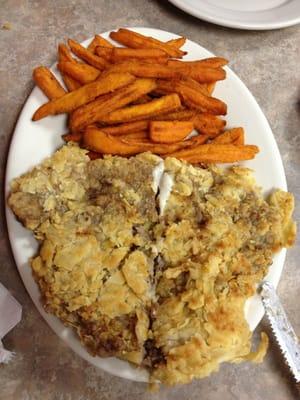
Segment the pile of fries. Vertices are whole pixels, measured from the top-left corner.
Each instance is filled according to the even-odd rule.
[[[58,48],[58,67],[65,85],[67,92],[48,68],[41,66],[34,69],[33,78],[39,87],[50,100],[37,109],[33,116],[34,121],[56,114],[67,113],[69,133],[63,135],[64,141],[75,141],[88,150],[92,159],[100,157],[104,154],[127,156],[148,151],[165,157],[170,156],[185,160],[192,163],[224,163],[252,159],[259,150],[257,146],[244,144],[244,128],[225,130],[226,121],[219,116],[226,115],[227,107],[224,102],[212,96],[216,82],[225,79],[226,73],[222,67],[228,63],[224,58],[215,57],[194,61],[179,60],[187,53],[181,49],[186,39],[182,37],[165,42],[122,28],[115,32],[111,32],[110,37],[125,47],[117,47],[97,34],[87,48],[69,38],[68,45],[60,44]]]

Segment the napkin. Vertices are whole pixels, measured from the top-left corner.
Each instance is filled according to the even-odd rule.
[[[14,353],[5,349],[3,346],[1,339],[17,324],[20,322],[22,313],[22,307],[4,286],[0,282],[0,363],[8,363],[14,355]]]

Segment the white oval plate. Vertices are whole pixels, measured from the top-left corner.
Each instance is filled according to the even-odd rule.
[[[266,30],[283,28],[300,23],[300,1],[298,0],[208,0],[168,0],[173,4],[184,11],[194,16],[212,23],[228,27],[250,30]]]
[[[255,160],[243,163],[254,170],[259,185],[267,192],[274,188],[281,188],[286,190],[286,181],[280,154],[268,122],[252,95],[243,83],[230,69],[226,67],[227,79],[217,84],[215,95],[220,98],[228,104],[227,127],[241,126],[245,127],[247,143],[257,144],[261,150]],[[66,131],[66,119],[64,115],[46,118],[37,122],[30,121],[34,112],[47,99],[36,86],[28,98],[21,113],[12,138],[8,158],[6,173],[6,197],[9,193],[9,185],[12,179],[26,172],[58,149],[62,144],[61,134]],[[148,374],[143,370],[134,368],[126,362],[113,358],[92,357],[85,349],[70,328],[66,328],[57,318],[45,312],[41,304],[39,289],[33,278],[28,261],[37,251],[37,243],[31,232],[24,228],[15,218],[10,209],[6,207],[7,224],[10,241],[16,264],[24,284],[34,303],[47,322],[60,338],[78,354],[90,363],[114,375],[136,381],[148,381]],[[245,312],[251,329],[255,328],[261,319],[264,312],[258,296],[249,300]],[[184,48],[189,53],[186,59],[197,59],[213,56],[210,52],[192,41],[187,41]],[[282,271],[285,255],[285,250],[275,257],[268,278],[276,287]],[[131,28],[138,32],[166,41],[179,36],[165,31],[147,28]],[[108,39],[109,31],[102,35]],[[85,41],[83,45],[88,45],[91,39]],[[59,75],[54,66],[53,71]]]

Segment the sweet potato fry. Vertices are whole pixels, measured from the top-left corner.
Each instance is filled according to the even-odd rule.
[[[107,67],[108,64],[106,60],[92,53],[92,52],[85,48],[77,42],[71,39],[68,40],[68,44],[70,47],[72,52],[78,57],[83,60],[87,63],[100,70],[102,70]]]
[[[109,134],[118,136],[128,133],[136,132],[140,131],[147,130],[150,122],[150,120],[139,120],[141,121],[128,122],[113,126],[108,126],[101,128],[102,131]],[[181,121],[192,120],[197,116],[197,112],[192,110],[181,110],[183,111],[178,111],[161,114],[157,116],[152,116],[151,119],[160,121],[163,120],[170,121],[177,120]]]
[[[95,50],[97,46],[107,47],[108,48],[112,48],[114,47],[110,42],[99,35],[95,35],[95,36],[91,42],[88,46],[87,49],[91,52],[95,54]]]
[[[99,153],[92,151],[88,151],[87,155],[89,156],[90,160],[95,160],[101,158],[103,158],[103,155],[100,153]]]
[[[148,132],[145,130],[141,130],[143,131],[134,132],[125,134],[125,135],[120,136],[120,139],[123,139],[135,141],[144,141],[142,140],[148,141]]]
[[[144,62],[145,59],[151,60],[156,63],[156,59],[164,59],[165,63],[167,63],[168,56],[163,50],[157,49],[142,49],[120,48],[116,47],[112,48],[103,47],[99,45],[96,49],[96,54],[109,60],[114,63],[135,59],[133,60],[140,61]]]
[[[64,61],[77,62],[72,56],[70,51],[67,46],[63,43],[60,43],[58,46],[58,61]]]
[[[59,98],[66,94],[66,92],[53,74],[47,67],[41,66],[36,68],[35,68],[33,72],[33,78],[36,84],[42,91],[50,100]]]
[[[218,57],[212,57],[210,58],[209,58],[193,61],[169,60],[167,64],[171,67],[180,69],[184,66],[193,66],[217,68],[224,66],[228,64],[228,60],[224,58]]]
[[[156,90],[152,93],[157,96],[169,94],[174,92],[178,92],[176,89],[176,84],[180,81],[184,82],[185,85],[202,93],[206,96],[210,96],[209,92],[207,88],[207,84],[201,84],[191,78],[182,78],[178,79],[168,79],[158,80],[158,84]]]
[[[180,81],[184,81],[184,85],[191,87],[186,81],[186,79],[158,79],[157,82],[157,86],[156,90],[152,93],[155,96],[159,96],[175,92],[177,93],[178,91],[178,87],[176,86]],[[194,81],[197,84],[201,86],[201,90],[198,89],[200,88],[195,89],[208,96],[208,92],[205,84],[199,84],[198,82]]]
[[[54,115],[72,111],[80,106],[85,104],[93,100],[100,95],[111,92],[134,81],[135,78],[131,75],[126,73],[121,73],[117,74],[110,74],[96,81],[86,85],[72,92],[66,94],[58,99],[53,100],[39,107],[33,116],[33,121],[41,119],[49,115]]]
[[[151,58],[144,58],[143,61],[144,63],[149,64],[153,64],[153,63],[155,60],[155,64],[159,64],[166,65],[168,60],[168,58],[164,57],[160,57],[155,59]],[[136,59],[132,58],[133,59],[127,59],[134,62],[140,60]]]
[[[150,64],[152,65],[155,61],[155,65],[166,65],[168,60],[168,58],[164,57],[160,57],[155,59],[151,58],[144,58],[142,61],[143,64]],[[140,63],[141,61],[141,59],[132,58],[128,58],[127,61],[129,62],[136,63]],[[121,63],[125,62],[124,60],[116,61],[114,62],[112,59],[112,63],[116,65],[116,64],[118,65]]]
[[[258,147],[254,145],[247,145],[241,146],[230,144],[205,144],[193,147],[168,154],[168,156],[177,158],[185,160],[192,163],[230,163],[245,160],[253,159],[259,151]]]
[[[202,135],[198,135],[191,138],[189,140],[193,142],[193,146],[190,147],[195,147],[206,143],[208,141],[209,137],[209,136],[205,134],[200,134]]]
[[[244,138],[244,129],[240,127],[238,128],[234,128],[226,131],[222,133],[216,137],[212,140],[212,143],[221,144],[234,144],[235,141],[238,140],[238,142],[243,144]]]
[[[202,134],[207,134],[211,138],[213,138],[222,132],[226,124],[226,121],[216,116],[210,114],[202,113],[201,114],[197,114],[195,118],[194,119],[194,126],[197,131]]]
[[[160,57],[155,59],[155,65],[166,65],[168,59],[164,57]],[[152,58],[144,58],[142,62],[144,64],[151,64],[151,66],[154,62],[154,59]],[[140,59],[130,58],[129,59],[128,57],[127,62],[136,63],[140,63],[141,61]],[[122,61],[120,61],[112,62],[113,65],[119,65],[125,62],[124,60]]]
[[[65,74],[62,74],[62,78],[69,92],[73,91],[81,87],[82,86],[80,82],[77,81],[71,77]]]
[[[113,62],[120,62],[125,60],[134,58],[135,59],[139,59],[143,62],[143,59],[154,59],[153,61],[154,63],[157,58],[168,58],[168,56],[166,52],[160,49],[155,49],[151,48],[147,49],[139,49],[123,48],[119,48],[115,47],[112,52],[112,58]]]
[[[226,115],[227,111],[227,107],[225,103],[218,99],[213,97],[207,96],[200,92],[192,88],[187,86],[182,82],[178,82],[176,85],[178,91],[185,104],[190,108],[199,110],[201,112],[207,112],[216,115]]]
[[[189,77],[185,77],[181,79],[181,81],[182,83],[191,88],[202,93],[206,96],[210,96],[211,94],[209,93],[208,86],[210,84],[202,84],[193,79]]]
[[[133,105],[142,104],[144,104],[152,100],[152,98],[148,95],[146,94],[140,97],[136,100],[130,103]]]
[[[111,48],[102,46],[97,46],[95,49],[94,53],[100,57],[104,58],[105,59],[109,62],[113,61],[112,60],[113,50],[115,49]]]
[[[184,140],[192,131],[194,127],[192,121],[150,121],[149,126],[149,135],[151,140],[156,143],[175,143]]]
[[[226,72],[224,69],[220,68],[202,67],[195,67],[191,66],[190,70],[188,75],[200,83],[213,83],[217,81],[224,80],[226,77]],[[184,69],[180,70],[184,76],[188,71],[185,72]]]
[[[62,138],[67,142],[71,141],[76,142],[80,142],[82,138],[82,133],[68,133],[63,135],[62,134]]]
[[[243,134],[242,132],[234,141],[233,144],[236,145],[245,145],[245,135],[243,130]]]
[[[161,91],[167,93],[175,93],[179,94],[184,104],[189,108],[195,109],[202,112],[210,113],[216,115],[225,115],[227,111],[227,107],[225,103],[218,99],[208,96],[197,90],[193,88],[188,86],[185,81],[177,80],[170,81],[164,80],[158,80],[157,83],[157,87],[156,91],[160,92]]]
[[[137,141],[122,139],[122,137],[115,137],[101,131],[101,129],[92,128],[88,128],[84,131],[83,138],[84,148],[104,154],[121,155],[127,156],[139,153],[150,151],[156,154],[164,154],[193,146],[198,143],[197,137],[182,142],[170,144],[155,144],[150,141],[143,140]]]
[[[207,89],[208,93],[210,96],[212,95],[216,85],[215,81],[214,83],[210,83],[206,84]]]
[[[190,148],[204,143],[208,138],[204,135],[199,135],[190,139],[174,143],[154,143],[150,140],[146,140],[140,141],[135,140],[134,143],[136,145],[140,145],[144,150],[142,151],[149,151],[156,154],[161,155],[168,154],[166,153],[178,151],[181,149]],[[119,139],[124,143],[132,144],[132,141],[129,141],[121,136]]]
[[[115,63],[123,62],[127,61],[134,62],[152,63],[159,64],[167,64],[168,56],[162,51],[158,49],[138,49],[116,48],[112,49],[100,46],[99,46],[94,50],[100,57],[104,57],[108,62]],[[153,56],[153,52],[159,52],[159,56]],[[116,50],[125,50],[125,52],[119,52]],[[143,52],[145,56],[143,58]]]
[[[100,97],[78,108],[70,115],[69,125],[71,132],[77,132],[89,125],[96,122],[101,121],[102,117],[113,111],[121,108],[129,104],[143,95],[148,93],[153,90],[156,86],[155,80],[149,79],[138,79],[126,86],[117,90],[104,100]]]
[[[61,43],[60,43],[58,47],[58,61],[61,62],[67,61],[76,63],[76,60],[72,57],[71,53],[65,44]],[[65,84],[68,90],[71,91],[78,89],[81,85],[80,83],[70,76],[62,72],[61,73],[62,77]]]
[[[95,35],[93,39],[87,47],[87,51],[88,50],[94,54],[96,54],[95,51],[96,47],[101,45],[98,43],[97,36],[99,35]]]
[[[144,131],[148,129],[149,121],[147,120],[140,120],[142,121],[129,122],[113,126],[110,126],[101,128],[101,131],[114,136],[119,136],[123,135],[137,132]]]
[[[166,43],[160,41],[151,37],[145,36],[135,32],[125,29],[121,28],[116,32],[111,32],[110,35],[111,38],[124,45],[131,48],[155,48],[160,49],[166,52],[170,57],[180,58],[187,53],[173,46]]]
[[[166,65],[168,60],[166,57],[162,57],[154,59],[152,58],[144,58],[141,62],[141,59],[131,58],[124,59],[120,60],[113,60],[112,58],[108,61],[112,62],[110,63],[116,66],[122,64],[126,62],[134,63],[138,63],[142,62],[144,66],[144,64],[149,64],[153,65],[154,61],[156,66],[161,65]],[[141,74],[140,77],[143,77]],[[149,71],[147,74],[149,75]]]
[[[151,63],[151,64],[140,61],[125,61],[118,64],[113,64],[109,67],[108,67],[107,71],[118,71],[129,72],[133,74],[138,77],[158,78],[165,79],[178,79],[183,78],[187,75],[194,79],[200,83],[208,83],[217,81],[225,78],[225,72],[222,68],[196,67],[197,68],[190,67],[188,72],[185,71],[185,67],[180,70],[179,68],[170,68],[169,66],[156,63]]]
[[[96,34],[87,49],[72,39],[68,39],[69,48],[61,43],[58,48],[58,67],[60,71],[68,94],[48,69],[44,67],[37,68],[33,74],[34,79],[50,100],[36,111],[31,119],[35,121],[50,115],[69,113],[69,132],[62,136],[66,142],[72,141],[87,149],[87,153],[91,160],[99,158],[106,154],[128,156],[149,151],[164,157],[173,156],[194,163],[229,163],[253,158],[259,150],[257,146],[245,145],[245,136],[243,128],[236,128],[224,131],[226,121],[218,116],[227,114],[227,105],[222,101],[212,96],[217,81],[225,79],[227,73],[223,68],[229,62],[223,57],[213,57],[192,61],[179,60],[187,53],[181,49],[187,40],[182,36],[165,42],[135,32],[122,28],[110,34],[111,38],[128,47],[117,47],[112,43]],[[194,128],[200,134],[187,139],[190,134]]]
[[[180,38],[172,39],[166,42],[169,45],[178,49],[179,49],[185,44],[186,40],[186,38],[184,37],[178,37]]]
[[[99,129],[91,128],[87,128],[83,135],[83,143],[86,148],[92,151],[104,154],[121,155],[131,155],[139,153],[144,151],[143,145],[137,145],[128,143],[124,143],[120,140],[114,137],[103,132]]]
[[[176,94],[171,94],[151,101],[147,103],[143,104],[126,107],[110,113],[102,118],[101,117],[101,122],[108,124],[114,124],[124,122],[135,121],[150,118],[159,114],[165,113],[169,111],[174,111],[181,107],[180,97]]]
[[[197,114],[197,110],[183,109],[178,111],[165,113],[166,114],[161,114],[155,117],[152,117],[153,120],[160,120],[171,121],[176,120],[183,121],[194,120]]]
[[[99,76],[101,72],[97,69],[91,66],[86,64],[76,63],[68,61],[64,61],[66,62],[58,62],[57,67],[61,73],[65,74],[71,77],[82,84],[86,84],[95,81]]]
[[[220,80],[224,80],[226,78],[226,74],[225,70],[220,67],[212,67],[208,65],[202,64],[198,64],[202,61],[189,62],[191,63],[175,60],[170,60],[166,63],[168,68],[174,71],[180,72],[182,76],[188,76],[194,79],[200,83],[208,83],[215,82]]]
[[[146,78],[164,78],[168,79],[177,78],[177,79],[181,78],[182,74],[176,70],[172,70],[165,65],[158,64],[153,62],[151,64],[140,61],[135,61],[129,60],[131,61],[123,61],[122,63],[114,64],[107,68],[107,72],[118,71],[129,72],[133,74],[138,77]]]

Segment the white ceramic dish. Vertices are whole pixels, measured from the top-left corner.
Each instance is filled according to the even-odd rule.
[[[250,30],[266,30],[283,28],[300,23],[300,0],[252,0],[248,1],[242,0],[168,0],[173,4],[184,11],[194,16],[212,23],[228,27]]]
[[[280,155],[270,127],[264,115],[250,92],[235,74],[230,69],[226,68],[228,78],[225,81],[218,83],[215,95],[228,103],[227,127],[240,126],[246,127],[247,142],[256,144],[260,147],[261,151],[255,159],[244,164],[254,169],[257,180],[266,192],[274,188],[281,188],[286,190],[286,181]],[[37,122],[32,122],[31,118],[36,108],[47,100],[39,89],[35,88],[27,100],[21,113],[12,138],[8,159],[6,173],[6,197],[9,192],[9,184],[12,179],[26,172],[52,153],[63,144],[61,135],[65,130],[65,124],[66,120],[64,116],[49,117]],[[30,232],[24,228],[14,217],[10,209],[6,207],[7,224],[10,241],[17,267],[27,290],[39,311],[53,330],[62,339],[78,354],[92,364],[114,375],[137,381],[147,381],[147,373],[142,370],[135,369],[126,362],[113,358],[92,357],[83,347],[71,329],[67,328],[55,317],[46,313],[41,305],[39,290],[32,276],[28,260],[37,252],[37,243]],[[263,316],[263,308],[258,297],[253,297],[248,303],[245,312],[251,329],[255,328]],[[275,258],[269,274],[269,279],[276,287],[282,271],[286,251],[282,251]],[[187,41],[183,48],[189,52],[187,59],[197,59],[213,56],[210,52],[193,42]],[[171,33],[159,30],[147,28],[131,28],[139,32],[165,41],[178,36]],[[108,31],[102,35],[108,39]],[[87,45],[90,39],[82,44]],[[57,72],[54,66],[52,71]]]

